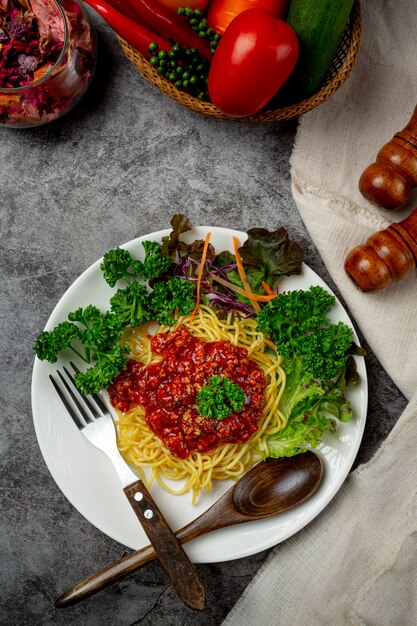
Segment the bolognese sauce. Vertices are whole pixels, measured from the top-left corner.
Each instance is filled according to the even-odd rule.
[[[132,404],[144,406],[146,422],[172,454],[180,458],[186,458],[194,450],[202,453],[211,451],[223,443],[244,444],[257,429],[265,402],[266,381],[261,369],[254,361],[248,358],[248,352],[245,348],[237,347],[226,341],[215,341],[207,342],[193,336],[186,328],[181,327],[174,331],[155,335],[151,341],[152,352],[162,357],[158,362],[148,365],[130,359],[126,368],[114,381],[109,390],[112,405],[125,413]],[[242,389],[245,395],[245,402],[243,408],[223,419],[207,418],[198,413],[196,405],[197,394],[213,375],[220,375],[228,378]]]

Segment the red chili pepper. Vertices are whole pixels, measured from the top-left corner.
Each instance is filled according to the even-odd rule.
[[[168,52],[172,49],[168,42],[118,11],[105,0],[85,0],[96,12],[100,14],[116,33],[142,54],[149,57],[149,45],[154,42],[158,45],[158,50],[165,50]]]
[[[176,11],[180,6],[181,8],[185,7],[195,9],[199,9],[203,11],[207,8],[208,2],[209,0],[160,0],[161,3],[165,6]]]
[[[146,21],[140,18],[140,17],[134,9],[129,0],[106,0],[111,6],[124,15],[128,17],[134,21],[151,32],[156,33],[155,29],[150,26]]]
[[[168,40],[172,40],[184,46],[191,48],[197,48],[202,56],[211,61],[212,57],[208,42],[200,38],[190,27],[185,21],[163,5],[157,0],[127,0],[141,20],[145,21],[159,33],[163,37]]]
[[[134,21],[138,21],[138,16],[131,6],[127,0],[107,0],[110,5],[115,9],[127,17],[128,17]],[[141,25],[146,26],[142,23]]]
[[[293,29],[285,22],[274,17],[263,8],[254,8],[243,12],[230,23],[219,43],[213,58],[209,73],[208,86],[209,95],[213,104],[229,116],[240,118],[254,114],[261,110],[273,97],[290,76],[297,62],[299,51],[298,39]]]

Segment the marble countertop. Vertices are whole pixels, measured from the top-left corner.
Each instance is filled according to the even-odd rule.
[[[86,97],[67,117],[52,125],[32,130],[0,129],[1,190],[0,211],[2,290],[0,309],[1,392],[1,450],[2,538],[0,620],[4,625],[145,625],[196,626],[220,624],[268,555],[269,551],[228,563],[197,565],[208,590],[208,610],[197,614],[182,606],[158,562],[149,563],[144,569],[72,608],[56,610],[52,600],[82,577],[129,552],[91,525],[65,498],[46,469],[32,424],[30,389],[33,360],[33,344],[59,298],[79,274],[107,250],[140,235],[168,227],[171,215],[180,211],[188,214],[194,223],[245,229],[256,225],[272,229],[284,224],[305,250],[305,261],[338,293],[303,224],[291,196],[289,160],[296,130],[296,123],[266,125],[220,122],[199,117],[176,105],[141,78],[122,53],[111,31],[99,21],[100,58],[95,81]],[[385,438],[407,403],[370,352],[367,361],[370,395],[366,429],[355,465],[366,462]]]

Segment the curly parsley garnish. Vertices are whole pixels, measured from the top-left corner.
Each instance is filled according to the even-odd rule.
[[[75,379],[78,388],[85,394],[93,393],[108,387],[120,371],[126,366],[129,350],[127,346],[122,346],[120,341],[126,326],[138,326],[150,320],[156,320],[162,324],[173,325],[178,314],[187,315],[192,311],[195,305],[195,285],[181,277],[158,280],[171,268],[172,260],[162,254],[161,247],[157,242],[146,241],[142,243],[145,253],[144,261],[134,259],[128,250],[116,248],[106,253],[100,266],[105,280],[112,288],[121,281],[125,286],[117,290],[110,300],[111,310],[102,314],[93,304],[68,313],[68,321],[61,322],[51,331],[45,331],[38,336],[34,348],[39,359],[55,363],[59,352],[69,348],[90,366],[84,373],[77,373]],[[151,291],[150,280],[154,284]]]
[[[203,386],[197,394],[197,411],[202,415],[206,417],[218,419],[224,419],[234,412],[239,411],[243,408],[245,401],[245,394],[239,385],[232,382],[229,378],[218,375],[215,375],[210,378],[208,385]]]

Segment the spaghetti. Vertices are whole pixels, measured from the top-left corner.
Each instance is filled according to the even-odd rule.
[[[173,327],[159,326],[155,334],[172,332],[181,327],[187,328],[191,335],[207,342],[222,341],[246,349],[248,358],[256,363],[263,373],[266,383],[263,406],[257,429],[244,444],[223,443],[209,452],[192,451],[187,458],[179,458],[173,455],[148,425],[145,419],[145,409],[141,404],[133,405],[125,412],[118,411],[118,444],[123,457],[139,471],[143,480],[150,484],[155,480],[166,490],[174,494],[192,491],[194,502],[200,490],[211,491],[213,480],[236,479],[267,453],[266,438],[282,430],[286,424],[286,419],[278,407],[285,383],[285,374],[281,366],[282,359],[269,349],[267,341],[258,329],[255,319],[236,318],[231,314],[224,320],[220,320],[211,308],[201,304],[190,323],[190,316],[180,317]],[[134,359],[145,366],[151,365],[162,358],[152,352],[149,324],[129,330],[125,338]],[[166,482],[182,480],[182,486],[176,489]],[[146,476],[144,470],[147,466],[151,471],[150,478]]]

